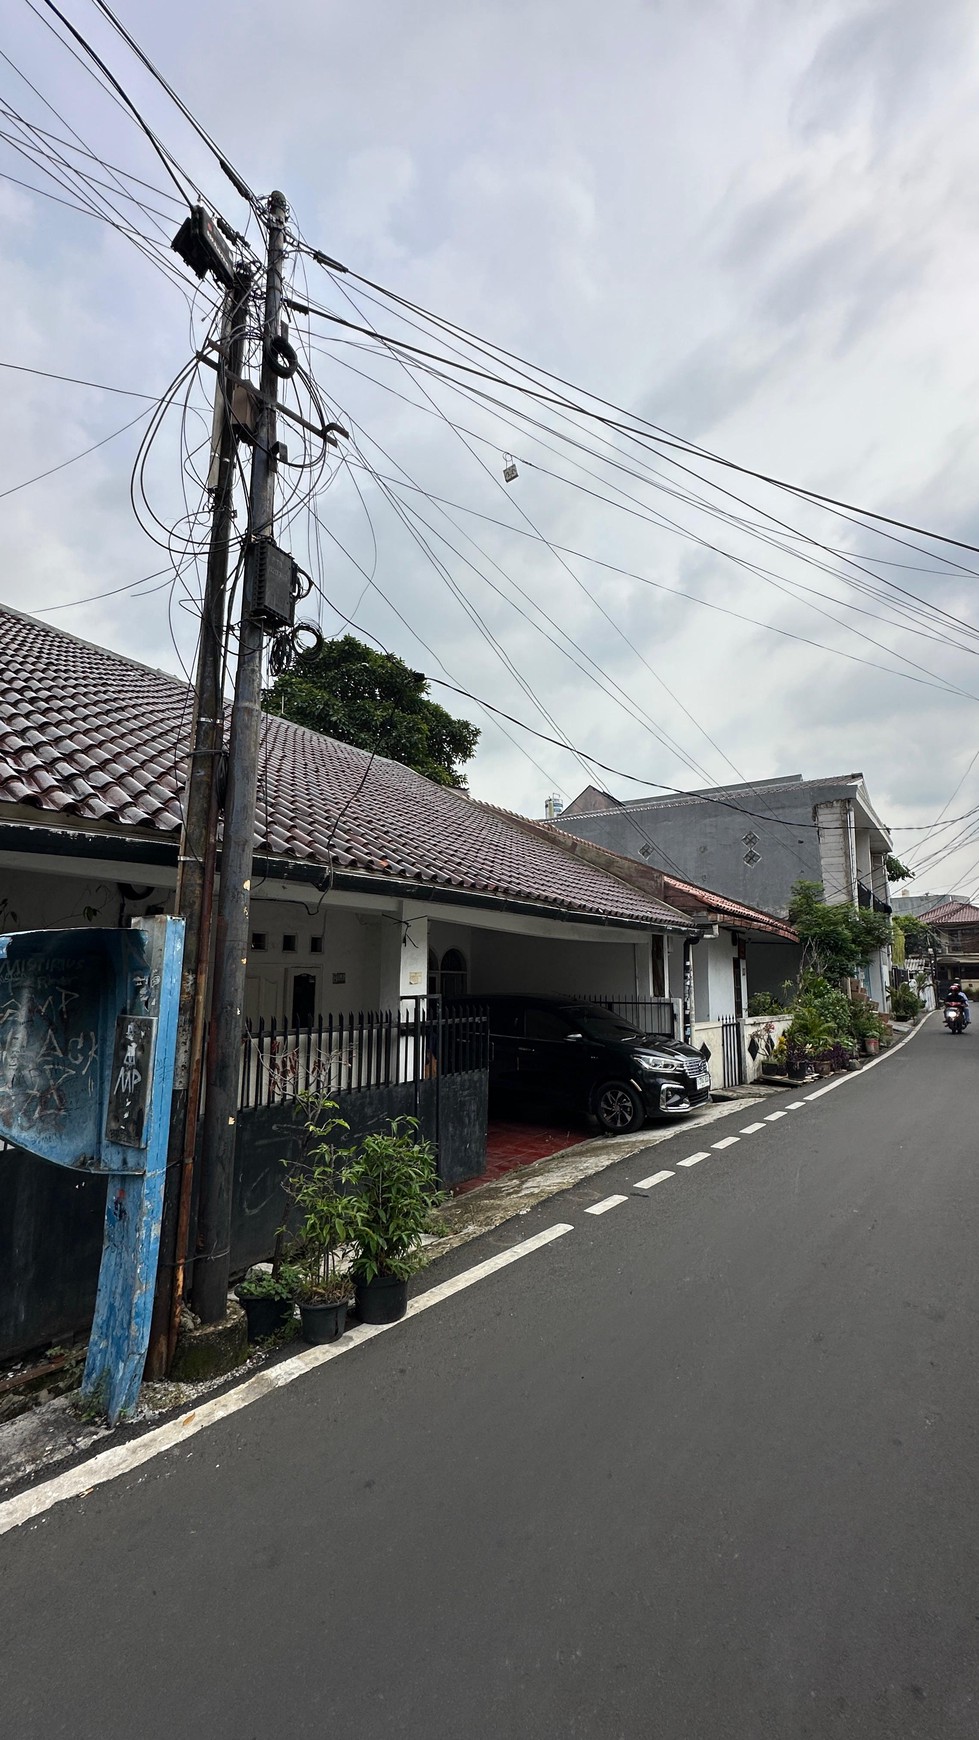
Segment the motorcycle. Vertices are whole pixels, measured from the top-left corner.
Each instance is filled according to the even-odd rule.
[[[944,1008],[944,1017],[945,1023],[951,1033],[957,1035],[961,1035],[965,1029],[964,1011],[960,1003],[952,1002],[946,1004]]]

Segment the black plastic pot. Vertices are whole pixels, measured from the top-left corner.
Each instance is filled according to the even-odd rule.
[[[303,1340],[312,1345],[326,1344],[338,1339],[344,1332],[346,1324],[347,1300],[339,1303],[299,1303]]]
[[[392,1276],[379,1275],[369,1282],[358,1280],[355,1284],[355,1298],[357,1315],[362,1322],[370,1324],[385,1324],[397,1321],[406,1314],[408,1299],[408,1282]]]
[[[248,1342],[254,1343],[268,1339],[282,1329],[292,1316],[295,1304],[290,1300],[265,1296],[251,1297],[238,1292],[237,1296],[246,1314]]]

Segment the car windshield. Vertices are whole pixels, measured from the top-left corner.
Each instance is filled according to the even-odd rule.
[[[590,1038],[606,1042],[623,1041],[633,1041],[643,1036],[633,1023],[609,1010],[599,1007],[575,1007],[564,1012]]]

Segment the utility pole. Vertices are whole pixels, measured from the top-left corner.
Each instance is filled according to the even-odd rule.
[[[217,368],[211,535],[202,610],[191,740],[174,912],[186,922],[159,1267],[146,1371],[148,1378],[164,1378],[172,1361],[182,1300],[202,1071],[216,857],[219,758],[223,749],[223,671],[226,594],[232,533],[237,441],[231,415],[232,388],[241,375],[251,272],[242,271],[225,298]]]
[[[238,1110],[240,1066],[261,727],[261,695],[264,624],[257,611],[258,549],[261,540],[272,540],[276,464],[276,414],[279,380],[284,372],[276,347],[282,348],[283,278],[287,208],[284,196],[275,190],[268,200],[269,221],[259,408],[252,461],[240,631],[230,739],[211,1010],[206,1059],[206,1088],[198,1213],[198,1235],[193,1284],[193,1306],[204,1322],[217,1322],[226,1315],[230,1262],[231,1197]]]

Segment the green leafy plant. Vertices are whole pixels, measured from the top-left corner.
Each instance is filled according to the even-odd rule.
[[[886,872],[889,882],[906,882],[914,878],[915,872],[893,855],[887,855],[886,860]]]
[[[386,1130],[366,1137],[350,1152],[343,1171],[343,1185],[349,1193],[349,1232],[355,1253],[350,1270],[358,1280],[369,1281],[382,1275],[405,1280],[422,1265],[421,1240],[430,1229],[433,1212],[443,1196],[437,1182],[435,1153],[430,1144],[418,1138],[418,1123],[414,1118],[401,1117],[391,1120]]]
[[[429,697],[429,685],[424,675],[411,669],[395,655],[378,652],[349,634],[306,647],[263,696],[265,709],[344,742],[396,760],[442,785],[464,789],[466,783],[462,765],[472,759],[480,733],[478,728],[453,716]]]
[[[869,910],[856,908],[847,903],[829,905],[825,903],[822,883],[799,880],[793,887],[789,908],[789,918],[799,934],[808,968],[838,987],[841,981],[855,976],[860,967],[867,966],[876,952],[887,945],[891,936],[890,922],[886,915]]]
[[[909,984],[901,983],[893,990],[891,1000],[892,1012],[897,1020],[914,1020],[921,1011],[922,1005],[918,997]]]
[[[236,1289],[238,1297],[245,1298],[295,1301],[302,1281],[300,1271],[292,1264],[280,1263],[279,1267],[270,1271],[255,1268],[249,1272]]]
[[[284,1186],[300,1217],[294,1233],[293,1261],[300,1275],[299,1301],[306,1304],[340,1303],[350,1298],[352,1289],[348,1274],[340,1272],[342,1257],[353,1236],[353,1200],[346,1190],[347,1173],[355,1151],[337,1140],[338,1133],[349,1133],[349,1125],[336,1114],[336,1102],[308,1096],[303,1103],[306,1115],[302,1157],[288,1171]]]
[[[809,1058],[815,1058],[829,1049],[834,1042],[835,1036],[832,1024],[815,1007],[798,1007],[787,1033],[787,1047]]]
[[[777,997],[767,992],[756,992],[749,998],[747,1006],[747,1013],[749,1017],[775,1016],[786,1014],[786,1007]]]

